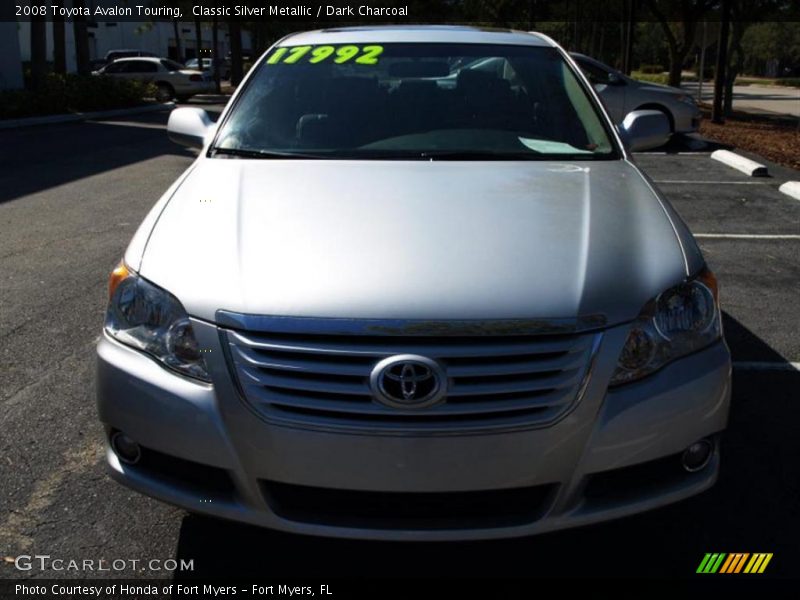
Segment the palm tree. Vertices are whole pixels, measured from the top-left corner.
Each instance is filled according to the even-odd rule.
[[[80,15],[81,10],[77,10],[76,14],[73,18],[73,27],[76,51],[76,58],[77,72],[82,75],[86,75],[90,74],[89,44],[89,38],[87,25],[85,16]],[[84,0],[72,0],[73,8],[79,9],[83,9],[84,5]]]
[[[175,41],[176,53],[175,60],[180,63],[184,62],[181,42],[179,21],[176,17],[172,19],[173,25]]]
[[[53,40],[53,69],[55,73],[66,74],[66,57],[65,34],[65,18],[57,14],[53,16],[52,28]]]
[[[195,40],[196,56],[198,60],[198,67],[202,70],[202,57],[201,53],[202,47],[202,28],[201,21],[199,16],[194,16],[195,36]]]
[[[241,25],[238,19],[231,16],[228,20],[228,24],[230,39],[231,65],[231,84],[236,87],[243,78],[243,64],[241,34]]]
[[[46,75],[47,68],[46,55],[46,21],[44,17],[31,17],[30,28],[31,34],[30,38],[31,72],[31,78],[30,83],[32,89],[37,90],[41,88],[44,82]]]
[[[219,68],[220,63],[218,54],[219,50],[218,35],[218,18],[214,14],[212,24],[212,61],[213,75],[217,94],[221,93],[220,75]]]

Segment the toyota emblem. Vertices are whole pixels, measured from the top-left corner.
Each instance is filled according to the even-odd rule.
[[[374,396],[381,403],[396,408],[420,408],[434,405],[442,399],[446,390],[446,377],[441,366],[430,358],[416,355],[396,355],[383,360],[373,368],[370,378],[370,385]]]

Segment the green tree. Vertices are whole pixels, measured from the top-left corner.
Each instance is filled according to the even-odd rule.
[[[703,17],[711,8],[717,0],[679,0],[677,10],[678,21],[671,20],[676,10],[675,5],[675,0],[647,0],[647,6],[661,26],[665,36],[669,53],[669,85],[679,88],[681,80],[681,73],[685,59],[694,46],[697,27]]]
[[[746,73],[758,75],[775,74],[768,71],[770,64],[779,73],[785,67],[800,64],[800,23],[795,21],[771,21],[762,23],[757,23],[746,29],[742,37],[741,45],[745,60],[744,69]]]

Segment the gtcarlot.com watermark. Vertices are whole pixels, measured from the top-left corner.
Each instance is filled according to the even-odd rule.
[[[14,560],[14,567],[21,571],[78,572],[91,573],[95,572],[140,573],[144,571],[156,572],[194,571],[194,560],[174,559],[70,559],[36,554],[38,555],[19,555]]]

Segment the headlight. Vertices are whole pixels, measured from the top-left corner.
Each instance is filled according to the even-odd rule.
[[[109,304],[105,321],[105,331],[118,341],[149,354],[167,367],[190,377],[210,382],[204,359],[200,351],[189,317],[177,298],[160,288],[146,281],[121,263],[111,274],[109,285]]]
[[[632,326],[618,360],[617,366],[609,385],[618,385],[639,379],[656,371],[673,360],[700,350],[719,340],[722,334],[716,279],[711,271],[705,270],[694,279],[667,290],[648,303]]]

